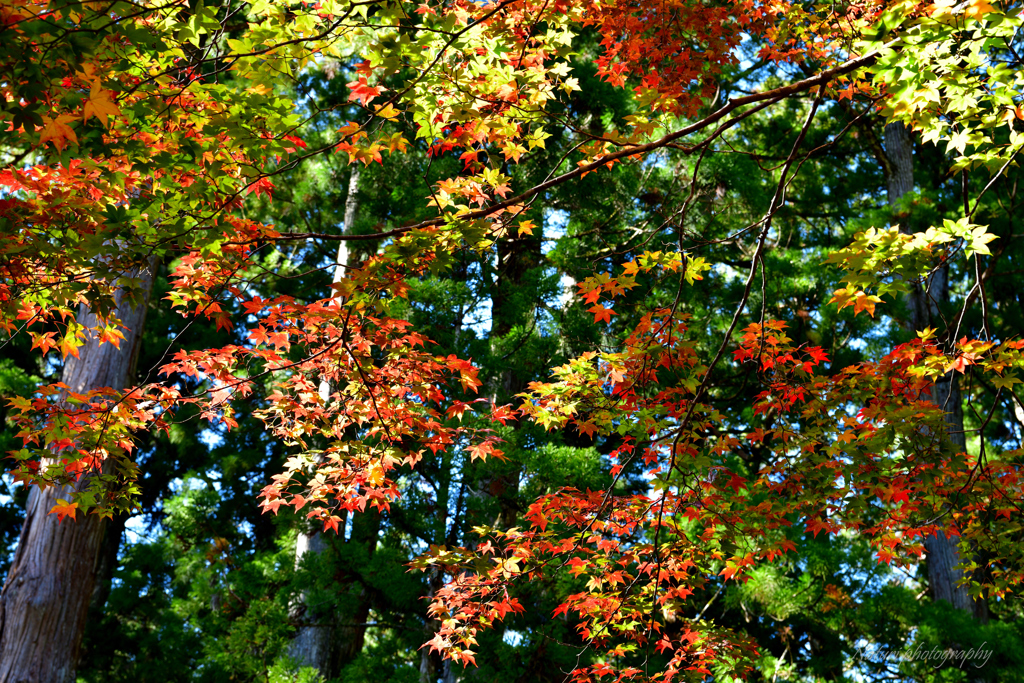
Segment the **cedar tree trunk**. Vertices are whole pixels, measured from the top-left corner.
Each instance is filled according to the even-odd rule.
[[[89,606],[93,594],[100,549],[104,540],[105,521],[97,515],[88,515],[75,521],[66,519],[61,523],[50,512],[59,498],[68,498],[69,486],[32,489],[27,503],[26,518],[11,568],[0,596],[0,683],[72,683]],[[143,280],[146,297],[142,304],[133,308],[125,301],[123,291],[116,294],[116,314],[126,329],[119,349],[109,342],[100,346],[95,335],[88,336],[77,357],[68,357],[61,379],[75,393],[106,387],[123,390],[134,371],[155,263],[148,269],[135,275]],[[78,321],[87,328],[97,325],[96,317],[83,306],[78,313]]]
[[[302,596],[305,603],[304,624],[299,627],[288,649],[289,654],[300,667],[313,667],[326,679],[338,673],[332,664],[337,657],[332,657],[332,645],[335,639],[334,618],[330,615],[317,613],[314,607],[308,604],[308,596]],[[327,550],[327,543],[321,531],[305,526],[300,530],[296,545],[295,560],[297,569],[308,552],[319,556]],[[344,232],[351,232],[358,208],[357,194],[360,175],[359,168],[353,168],[350,177],[343,219]],[[345,269],[350,265],[351,256],[348,241],[339,241],[333,278],[335,284],[345,277]],[[331,392],[330,384],[326,379],[320,382],[319,392],[322,399],[328,402]],[[351,645],[340,643],[341,650],[352,650]],[[361,635],[358,639],[360,651],[362,646]]]
[[[957,568],[961,560],[957,544],[942,532],[925,539],[929,583],[935,600],[945,600],[957,608],[981,616],[986,612],[983,599],[976,604],[972,601],[965,586],[959,585],[965,575]],[[913,189],[913,141],[910,132],[903,123],[893,123],[886,126],[884,133],[886,155],[890,163],[888,175],[888,202],[894,208],[904,195]],[[942,266],[931,275],[923,286],[917,284],[907,298],[911,318],[906,323],[916,331],[938,325],[941,321],[938,315],[939,307],[949,301],[948,266]],[[945,410],[948,436],[958,450],[966,450],[961,397],[955,372],[951,372],[935,383],[931,395],[931,401]],[[902,230],[907,231],[907,226],[901,225]]]

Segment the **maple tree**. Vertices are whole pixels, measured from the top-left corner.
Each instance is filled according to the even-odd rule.
[[[570,673],[571,680],[662,680],[750,674],[759,659],[757,642],[737,629],[689,616],[688,600],[715,585],[744,581],[820,534],[863,538],[881,563],[910,568],[924,554],[924,539],[942,532],[987,560],[970,578],[972,593],[1007,601],[1021,580],[1015,516],[1020,504],[1019,451],[986,441],[985,427],[1014,400],[1023,344],[1010,332],[993,333],[987,286],[1007,238],[980,223],[985,195],[1009,172],[1021,145],[1016,36],[1020,8],[996,3],[857,3],[840,12],[787,3],[596,2],[520,0],[498,2],[238,4],[25,2],[3,5],[4,124],[0,326],[54,363],[77,357],[90,340],[117,348],[126,336],[118,302],[143,303],[150,284],[139,269],[160,261],[169,268],[165,302],[186,321],[236,335],[228,345],[177,349],[136,386],[75,389],[56,381],[8,402],[22,444],[11,451],[16,481],[40,486],[79,485],[51,511],[67,525],[85,514],[113,518],[137,504],[137,435],[171,430],[185,414],[236,429],[240,402],[290,452],[259,492],[263,512],[292,511],[336,533],[357,514],[387,514],[403,494],[403,478],[457,455],[466,465],[505,458],[512,423],[529,423],[607,447],[608,477],[600,490],[569,485],[537,495],[520,518],[506,496],[495,524],[480,523],[461,540],[444,533],[414,565],[433,572],[431,615],[438,628],[426,649],[457,663],[475,663],[479,634],[526,609],[517,593],[524,582],[566,580],[579,588],[558,603],[552,616],[570,618],[587,659]],[[945,142],[943,168],[961,177],[962,203],[913,235],[880,222],[816,257],[840,269],[842,283],[822,305],[872,319],[940,268],[955,268],[971,283],[958,316],[846,367],[835,367],[830,351],[809,341],[819,311],[802,316],[808,343],[795,343],[783,311],[768,311],[766,260],[801,166],[867,116],[810,148],[817,118],[846,105],[909,125],[924,143]],[[548,382],[505,367],[487,399],[476,395],[484,382],[469,356],[438,352],[430,334],[408,320],[416,283],[497,253],[494,342],[515,348],[529,339],[515,313],[516,293],[539,262],[541,206],[559,188],[628,167],[658,166],[671,153],[684,160],[689,190],[655,229],[657,249],[638,241],[579,277],[575,288],[599,340],[554,369]],[[440,167],[410,215],[366,233],[280,229],[255,217],[260,201],[271,207],[280,177],[324,157],[381,168],[421,152]],[[700,201],[697,174],[757,117],[790,106],[798,124],[763,176],[760,204],[728,240],[751,239],[741,265],[715,262],[712,241],[688,234]],[[278,294],[259,282],[262,253],[275,246],[341,240],[375,246],[324,293]],[[587,66],[605,87],[624,91],[631,113],[584,127],[563,104],[582,90],[572,62],[578,33],[601,36]],[[947,435],[946,409],[930,399],[952,372],[978,379],[978,444],[959,450]],[[336,121],[333,103],[278,86],[329,61],[345,73],[343,104],[359,114]],[[695,331],[692,289],[709,277],[740,283],[721,323]],[[753,44],[757,59],[797,78],[769,79],[722,99],[722,76]],[[738,410],[718,382],[729,367],[757,386]],[[573,132],[559,156],[546,154],[554,125]],[[481,477],[495,492],[519,477],[514,464],[504,474]]]

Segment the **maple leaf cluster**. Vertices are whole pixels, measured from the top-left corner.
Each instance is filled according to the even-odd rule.
[[[650,679],[649,672],[606,663],[650,647],[668,658],[655,680],[749,671],[759,653],[747,638],[680,616],[688,598],[714,580],[743,581],[756,566],[791,553],[802,535],[857,533],[869,538],[881,562],[907,565],[921,557],[924,537],[943,532],[1003,559],[1020,556],[989,530],[991,518],[1010,519],[1023,501],[1019,453],[975,457],[953,446],[932,392],[948,373],[985,372],[999,391],[1012,391],[1023,363],[1023,342],[963,339],[941,346],[928,331],[876,361],[833,369],[823,348],[793,345],[781,320],[752,322],[710,356],[692,335],[690,316],[676,305],[626,312],[629,293],[662,277],[693,286],[712,266],[696,253],[644,252],[614,272],[595,273],[577,284],[594,324],[622,339],[614,350],[586,352],[553,369],[550,381],[530,383],[514,408],[473,397],[482,382],[471,360],[432,353],[432,342],[394,312],[413,279],[445,266],[460,249],[484,252],[511,233],[532,235],[528,204],[550,187],[663,149],[691,132],[717,127],[692,153],[754,110],[741,107],[846,85],[845,94],[891,95],[889,108],[970,161],[1010,163],[1016,141],[983,158],[980,119],[1012,128],[1021,111],[989,78],[985,100],[951,125],[949,94],[919,83],[927,69],[914,70],[914,87],[896,88],[892,75],[907,51],[873,46],[909,21],[956,40],[998,14],[997,30],[1013,36],[1011,16],[990,4],[853,3],[840,11],[774,2],[724,3],[545,0],[425,3],[410,12],[400,3],[306,3],[282,13],[269,2],[253,7],[246,32],[227,33],[216,8],[175,0],[123,16],[91,2],[73,10],[39,1],[0,7],[5,36],[0,122],[15,152],[0,170],[0,326],[8,336],[25,332],[42,356],[75,357],[90,338],[117,347],[125,336],[117,302],[142,303],[153,280],[138,274],[160,260],[170,269],[169,305],[187,320],[206,318],[239,340],[220,348],[177,351],[144,386],[76,391],[55,382],[9,404],[24,447],[10,454],[18,481],[40,485],[84,484],[52,510],[61,519],[129,510],[136,493],[133,432],[168,429],[176,411],[188,405],[209,421],[234,427],[233,401],[259,399],[257,415],[294,453],[261,493],[264,512],[290,508],[338,532],[342,511],[386,510],[400,496],[399,478],[429,453],[458,450],[473,459],[504,457],[496,433],[465,416],[477,410],[496,426],[518,418],[592,439],[615,437],[606,491],[564,487],[535,500],[524,515],[528,529],[478,529],[479,543],[469,548],[432,548],[415,566],[439,568],[450,577],[429,608],[441,625],[429,648],[472,665],[478,632],[522,611],[515,584],[568,574],[577,587],[556,610],[604,660],[575,670],[573,680]],[[280,170],[317,154],[346,153],[349,163],[381,163],[415,145],[461,162],[461,172],[437,181],[425,202],[430,218],[381,232],[382,252],[352,266],[325,299],[263,298],[247,279],[260,247],[322,236],[289,234],[243,216],[244,202],[270,202]],[[985,255],[994,237],[967,217],[911,238],[898,229],[868,231],[828,259],[845,269],[847,284],[831,302],[873,316],[885,293],[898,292],[956,254]],[[508,169],[546,148],[555,103],[580,89],[571,67],[574,31],[593,26],[602,33],[596,73],[615,87],[631,87],[642,109],[628,118],[632,131],[582,136],[566,172],[519,192]],[[344,123],[319,151],[300,138],[296,103],[279,94],[274,73],[293,75],[328,56],[347,59],[355,45],[363,52],[346,90],[360,120]],[[677,117],[695,117],[716,98],[716,80],[749,35],[757,38],[767,61],[815,61],[821,75],[729,103],[704,120],[651,139]],[[746,371],[760,387],[742,435],[714,385],[721,362]],[[1020,585],[1022,561],[991,570],[990,587],[998,597]],[[637,468],[651,485],[644,493],[622,494],[614,485]],[[957,50],[928,58],[970,82]],[[761,468],[744,476],[736,461],[756,451]],[[864,30],[882,19],[885,30],[868,40]],[[79,322],[81,311],[92,311],[94,327]]]
[[[732,355],[737,364],[751,366],[764,386],[752,408],[764,423],[747,433],[745,441],[727,434],[725,417],[704,389],[708,371],[689,336],[685,316],[663,308],[643,316],[626,339],[621,353],[588,353],[553,370],[552,382],[532,382],[518,412],[551,430],[572,427],[585,436],[618,435],[624,443],[609,455],[612,484],[607,490],[581,491],[569,486],[535,500],[525,514],[528,529],[479,529],[483,542],[475,548],[434,548],[414,566],[443,568],[452,578],[431,606],[444,626],[431,646],[451,648],[457,659],[468,657],[479,630],[504,617],[519,581],[550,581],[563,569],[578,579],[581,590],[566,597],[553,616],[572,613],[582,641],[609,658],[652,645],[673,655],[669,665],[654,676],[625,666],[613,670],[620,680],[678,680],[688,671],[707,673],[728,663],[739,677],[755,665],[757,648],[742,639],[695,622],[679,633],[675,611],[717,574],[724,580],[745,580],[753,568],[796,551],[799,536],[855,532],[871,540],[879,562],[907,566],[923,557],[923,540],[937,533],[959,536],[978,547],[994,547],[985,526],[993,514],[1007,515],[1023,498],[1017,453],[984,463],[956,449],[946,433],[944,410],[930,399],[935,380],[973,363],[1002,374],[1021,362],[1022,341],[993,344],[961,339],[952,360],[928,335],[898,347],[878,361],[825,372],[829,358],[820,347],[794,347],[781,320],[748,325]],[[584,301],[591,304],[610,291],[613,299],[636,285],[636,277],[659,269],[678,270],[683,255],[649,255],[629,264],[618,279],[603,273],[578,285]],[[642,464],[653,485],[649,494],[616,494],[615,483],[633,463]],[[764,463],[752,478],[740,475],[726,463],[747,449],[760,449]],[[1000,567],[993,591],[1011,590],[1023,579],[1018,571]],[[575,670],[576,680],[597,680],[613,671],[601,664]],[[956,510],[949,516],[948,501],[956,498]]]

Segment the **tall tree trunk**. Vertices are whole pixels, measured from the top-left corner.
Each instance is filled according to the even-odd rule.
[[[437,683],[438,672],[443,670],[443,659],[439,652],[432,652],[430,647],[422,647],[420,650],[419,683]],[[432,600],[435,594],[443,585],[443,574],[435,568],[431,568],[428,572],[428,591],[425,597],[427,601]],[[437,621],[426,620],[425,624],[423,642],[429,641],[438,627]]]
[[[106,525],[104,536],[97,558],[95,583],[89,609],[91,615],[100,616],[110,594],[113,576],[118,564],[118,556],[128,516],[124,514],[117,514]]]
[[[895,208],[901,198],[906,194],[912,191],[914,187],[913,162],[913,142],[911,133],[903,123],[893,123],[886,126],[884,132],[884,138],[885,154],[889,161],[887,179],[888,202],[891,207]]]
[[[517,394],[526,390],[533,370],[521,348],[529,342],[528,338],[510,338],[511,333],[518,327],[523,335],[529,337],[536,313],[533,308],[534,294],[530,280],[531,273],[540,267],[542,235],[539,229],[536,234],[517,235],[498,242],[496,276],[492,296],[492,323],[490,337],[501,345],[495,350],[502,352],[500,365],[504,367],[496,379],[496,386],[492,387],[493,400],[497,403],[509,402]],[[515,526],[519,510],[518,499],[521,473],[521,467],[511,461],[507,463],[491,462],[487,464],[488,474],[482,483],[483,495],[496,499],[499,509],[494,525],[500,528],[507,529]]]
[[[965,586],[961,585],[964,575],[958,568],[961,558],[957,544],[942,532],[925,539],[926,560],[930,586],[934,599],[947,601],[957,608],[981,616],[988,612],[983,600],[972,601]],[[913,189],[913,141],[910,132],[903,123],[893,123],[886,126],[884,134],[886,155],[890,163],[888,178],[888,200],[891,207],[896,208],[901,198]],[[916,285],[906,299],[910,315],[907,325],[916,331],[940,324],[939,307],[949,301],[948,266],[943,266],[931,275],[924,285]],[[955,372],[951,372],[935,384],[931,393],[931,401],[945,410],[948,436],[958,450],[966,450],[961,396]],[[910,231],[905,221],[901,221],[901,231]]]
[[[11,568],[0,596],[0,683],[69,683],[73,681],[88,609],[92,598],[106,522],[96,514],[61,523],[49,512],[60,498],[68,498],[72,486],[32,489],[28,500],[26,518]],[[89,334],[77,357],[68,357],[61,379],[74,393],[109,387],[120,390],[127,386],[137,358],[155,263],[147,269],[132,276],[142,278],[147,300],[135,308],[128,305],[122,291],[116,294],[117,314],[126,329],[119,349],[108,343],[100,346],[96,335]],[[83,306],[77,316],[78,322],[89,329],[97,324],[96,316]]]
[[[531,325],[536,312],[533,310],[534,292],[528,289],[530,274],[540,267],[542,236],[539,230],[535,235],[525,234],[498,241],[496,279],[492,295],[492,318],[491,337],[501,341],[517,326],[524,327]],[[522,358],[519,348],[513,346],[505,351],[507,363],[499,378],[499,386],[495,388],[499,399],[506,400],[525,390],[531,378],[528,371],[524,373],[523,364],[515,362],[517,355]]]
[[[289,654],[300,667],[313,667],[327,679],[336,674],[334,652],[338,650],[350,652],[352,648],[342,642],[337,649],[333,647],[336,635],[332,615],[319,614],[306,603],[304,618],[307,623],[299,627],[293,640],[289,646]],[[321,555],[327,550],[327,541],[319,529],[303,528],[299,533],[296,545],[295,560],[297,569],[307,553]],[[358,209],[358,200],[357,196],[360,174],[358,167],[354,167],[350,176],[343,219],[343,233],[351,232]],[[350,266],[351,255],[348,241],[341,240],[338,247],[332,282],[336,283],[344,278],[346,269]],[[325,379],[320,382],[319,391],[322,400],[327,401],[331,393],[330,382]],[[362,638],[359,637],[359,651],[362,647]],[[307,602],[307,597],[303,595],[303,603]]]
[[[315,668],[325,679],[335,677],[348,664],[359,656],[364,646],[372,596],[366,585],[365,574],[376,551],[382,516],[374,509],[357,514],[349,513],[351,520],[351,536],[343,542],[351,550],[345,555],[356,560],[347,564],[333,577],[338,586],[336,594],[342,597],[337,606],[333,601],[327,606],[312,604],[309,594],[304,595],[301,615],[304,622],[289,646],[289,655],[299,666]],[[300,533],[296,553],[298,562],[312,554],[321,556],[330,551],[333,544],[322,532]]]
[[[369,509],[353,517],[351,535],[345,542],[351,546],[360,546],[365,549],[365,555],[360,551],[354,551],[359,561],[345,568],[344,583],[350,587],[350,601],[338,615],[340,623],[337,628],[336,647],[334,651],[333,664],[335,671],[340,671],[360,654],[364,645],[371,605],[371,594],[366,584],[367,572],[377,548],[382,518],[380,511]]]
[[[301,614],[303,625],[299,627],[288,649],[289,656],[301,667],[312,667],[326,677],[331,675],[330,667],[331,659],[330,653],[333,636],[333,620],[330,614],[320,613],[310,602],[308,593],[301,597],[302,602],[296,611]],[[308,554],[321,555],[326,551],[327,544],[323,534],[313,529],[300,531],[296,544],[296,569]]]
[[[974,613],[975,605],[968,593],[966,586],[960,584],[965,576],[958,566],[961,561],[958,545],[945,534],[939,533],[925,539],[926,556],[930,588],[935,600],[945,600],[958,609]],[[952,372],[934,385],[931,395],[932,402],[946,410],[946,424],[950,439],[959,451],[966,451],[961,396],[956,375]]]

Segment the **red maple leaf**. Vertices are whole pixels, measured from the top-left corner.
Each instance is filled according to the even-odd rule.
[[[76,513],[79,506],[79,502],[69,502],[63,499],[58,499],[57,504],[52,507],[49,514],[57,514],[58,518],[58,523],[62,522],[65,517],[69,517],[74,521],[76,518]]]
[[[594,323],[605,321],[610,323],[611,316],[618,315],[610,308],[606,308],[599,304],[587,309],[587,310],[595,315]]]
[[[349,97],[349,101],[358,101],[363,105],[367,105],[383,91],[383,88],[379,86],[369,86],[365,76],[360,76],[357,82],[348,83],[347,87],[352,90]]]

